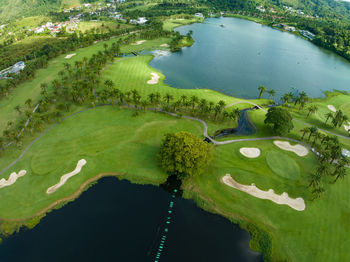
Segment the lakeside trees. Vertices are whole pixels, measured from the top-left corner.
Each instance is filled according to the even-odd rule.
[[[284,135],[290,132],[294,127],[293,123],[292,122],[292,117],[290,113],[285,109],[278,107],[273,107],[268,110],[268,112],[264,121],[265,124],[272,124],[274,133],[278,135]]]
[[[167,173],[176,175],[182,179],[188,176],[192,176],[201,174],[206,166],[209,164],[212,159],[212,147],[207,143],[203,141],[194,135],[190,133],[186,132],[179,132],[174,134],[167,134],[164,139],[159,151],[158,156],[159,162],[163,169],[167,171]]]

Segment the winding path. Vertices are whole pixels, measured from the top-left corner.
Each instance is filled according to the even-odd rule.
[[[211,141],[215,145],[224,145],[232,143],[240,142],[253,141],[270,140],[277,139],[282,139],[302,144],[316,154],[312,148],[304,143],[298,140],[290,138],[285,137],[275,136],[259,138],[250,138],[238,139],[223,141],[218,141],[212,138],[208,134],[208,126],[205,121],[195,117],[187,116],[182,116],[182,118],[193,120],[202,123],[203,127],[203,136]],[[85,112],[94,108],[95,107],[91,107],[74,113],[65,117],[59,122],[57,122],[43,132],[30,143],[24,150],[17,159],[13,161],[10,165],[0,171],[0,175],[4,173],[18,162],[30,148],[35,142],[43,136],[60,123],[69,118],[78,114]],[[266,111],[256,104],[249,102],[244,101],[240,101],[226,106],[229,107],[239,103],[246,103],[251,104],[258,107],[266,112]],[[175,113],[165,111],[161,109],[156,109],[157,111],[162,112],[175,117],[179,117],[179,115]],[[107,106],[111,106],[114,104],[103,104],[95,106],[97,107]],[[146,110],[155,111],[155,108],[148,108]]]

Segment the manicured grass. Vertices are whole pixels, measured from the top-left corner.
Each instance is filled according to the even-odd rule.
[[[163,29],[169,31],[170,31],[177,27],[193,23],[199,23],[203,21],[203,19],[195,17],[194,16],[189,18],[184,18],[184,15],[176,15],[178,16],[174,16],[170,17],[163,21]],[[186,16],[188,16],[187,14]]]
[[[118,41],[119,38],[114,38],[107,41],[99,42],[91,46],[73,51],[62,55],[49,61],[47,68],[44,68],[37,71],[34,79],[25,82],[16,87],[12,93],[8,97],[0,99],[0,133],[2,133],[5,128],[8,121],[12,121],[18,117],[18,113],[14,109],[15,106],[19,105],[23,107],[25,102],[28,98],[32,99],[34,105],[39,100],[40,96],[40,83],[50,83],[58,76],[58,72],[63,69],[64,63],[68,63],[74,66],[74,62],[81,60],[85,57],[89,58],[95,53],[104,50],[104,43],[111,45],[111,43]],[[150,41],[146,41],[143,45],[138,45],[122,46],[121,51],[124,52],[139,51],[145,49],[158,48],[160,44],[170,41],[164,38]],[[66,54],[76,53],[76,55],[69,59],[65,59]]]
[[[152,68],[147,64],[154,58],[150,55],[143,55],[145,56],[129,57],[116,60],[114,63],[107,66],[102,75],[104,79],[109,79],[113,81],[118,89],[124,92],[129,91],[134,89],[138,90],[141,95],[144,99],[147,99],[147,95],[153,92],[158,92],[163,96],[168,93],[173,95],[174,99],[180,99],[181,95],[186,95],[189,97],[195,95],[200,99],[204,98],[214,102],[221,100],[225,101],[227,105],[231,103],[244,100],[245,99],[239,99],[225,95],[215,91],[207,89],[177,89],[163,83],[165,77],[162,73],[155,69]],[[153,72],[157,73],[160,77],[158,84],[152,85],[147,84],[147,81],[151,79],[151,73]],[[255,102],[266,102],[266,100],[248,100]],[[241,104],[236,106],[242,106]]]
[[[345,136],[349,136],[349,133],[345,130],[344,126],[334,128],[331,123],[331,119],[328,120],[327,124],[325,124],[326,118],[327,113],[331,112],[327,105],[333,105],[337,110],[341,110],[350,118],[350,94],[338,93],[340,92],[327,92],[327,97],[320,99],[313,99],[310,104],[306,105],[303,110],[299,110],[299,106],[293,107],[291,108],[292,116],[298,119],[320,128],[340,134]],[[319,108],[316,114],[312,114],[307,118],[308,113],[307,108],[311,105],[315,105]]]
[[[288,179],[296,180],[299,178],[300,172],[298,164],[290,157],[280,152],[274,151],[269,151],[266,156],[266,161],[271,170],[276,174]]]
[[[108,32],[107,28],[108,29],[109,28],[113,30],[121,29],[126,28],[131,26],[129,25],[123,24],[116,21],[111,22],[109,21],[83,21],[78,24],[78,29],[82,32],[96,28],[96,29],[101,28],[102,32]]]
[[[322,198],[311,202],[311,194],[307,182],[307,176],[315,170],[317,162],[316,157],[311,154],[305,157],[299,157],[292,153],[278,149],[269,141],[257,141],[232,144],[215,148],[214,160],[206,172],[199,176],[185,182],[186,196],[192,198],[205,209],[215,213],[223,214],[235,222],[239,221],[244,228],[247,222],[252,223],[269,234],[272,238],[272,252],[274,261],[350,261],[350,253],[348,249],[350,226],[346,218],[349,214],[350,206],[348,199],[348,189],[350,185],[350,176],[336,184],[326,185],[326,192]],[[278,205],[268,200],[259,199],[240,191],[227,186],[221,182],[221,178],[228,173],[240,183],[245,184],[255,183],[257,187],[266,190],[272,188],[278,195],[285,191],[292,197],[302,197],[306,202],[306,210],[301,212],[292,209],[284,205]],[[288,179],[276,174],[271,170],[266,162],[266,155],[272,148],[281,154],[287,155],[297,163],[300,169],[300,177],[295,180]],[[244,146],[257,147],[262,150],[262,155],[256,159],[247,159],[240,156],[239,149]]]
[[[102,172],[117,172],[122,173],[124,178],[139,183],[159,184],[166,179],[166,174],[158,165],[156,157],[161,141],[166,133],[180,131],[186,131],[194,133],[201,137],[202,125],[195,121],[177,118],[160,113],[146,112],[137,117],[132,116],[134,111],[110,106],[106,106],[89,110],[74,116],[63,121],[34,143],[21,160],[9,170],[0,176],[7,179],[11,172],[17,172],[23,169],[27,170],[27,174],[19,179],[14,185],[0,189],[0,197],[3,203],[0,207],[0,217],[5,219],[18,218],[24,218],[32,215],[59,199],[70,195],[78,189],[80,185],[90,178]],[[46,194],[47,188],[57,183],[62,175],[73,171],[78,161],[83,158],[88,162],[83,168],[81,173],[72,178],[61,188],[51,195]],[[17,158],[23,149],[11,148],[12,149],[0,158],[0,168],[4,168]]]

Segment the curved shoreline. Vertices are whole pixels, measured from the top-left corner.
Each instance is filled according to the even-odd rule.
[[[48,206],[34,214],[34,215],[24,218],[16,219],[12,219],[4,218],[0,217],[1,222],[2,221],[13,222],[24,222],[33,218],[43,215],[52,210],[58,205],[62,203],[66,203],[71,201],[77,198],[82,194],[86,187],[92,183],[97,181],[101,178],[111,176],[119,176],[123,174],[116,172],[103,172],[105,173],[100,173],[96,176],[89,179],[79,186],[78,190],[76,191],[71,195],[57,200]]]

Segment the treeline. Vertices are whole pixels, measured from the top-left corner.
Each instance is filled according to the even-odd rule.
[[[4,61],[0,61],[1,68],[4,68],[13,64],[21,60],[25,61],[26,65],[25,69],[20,72],[22,73],[10,75],[11,79],[9,79],[4,83],[2,85],[0,81],[0,98],[4,96],[9,94],[10,91],[23,81],[34,78],[36,70],[47,66],[49,60],[62,54],[80,48],[88,46],[92,44],[96,41],[100,41],[109,39],[113,36],[118,36],[126,34],[130,32],[135,29],[130,28],[128,29],[123,29],[100,34],[88,32],[78,34],[74,33],[67,38],[57,42],[50,44],[45,44],[42,48],[38,50],[34,50],[27,54],[21,57],[10,57]]]
[[[44,126],[49,123],[55,122],[63,117],[70,109],[72,105],[85,106],[95,106],[109,104],[128,106],[136,109],[134,116],[138,115],[141,110],[151,109],[156,111],[162,110],[179,114],[186,114],[216,121],[235,121],[241,112],[237,109],[229,110],[225,109],[226,105],[224,101],[220,101],[216,103],[205,99],[201,99],[195,95],[190,97],[183,95],[177,100],[169,92],[162,97],[158,92],[148,94],[148,97],[142,97],[137,90],[123,92],[117,88],[111,80],[107,80],[103,83],[100,82],[100,76],[103,69],[109,61],[114,61],[115,57],[121,55],[120,46],[126,43],[130,40],[120,40],[109,47],[105,43],[104,51],[100,51],[89,59],[84,58],[80,61],[76,61],[73,66],[67,63],[64,64],[64,69],[59,72],[57,77],[50,83],[41,83],[41,97],[38,109],[33,113],[33,109],[36,103],[29,98],[23,105],[19,105],[14,108],[18,113],[19,117],[17,122],[11,121],[7,122],[7,127],[3,132],[3,136],[0,140],[0,148],[4,148],[4,146],[11,142],[21,145],[24,134],[34,134],[35,132],[42,131]],[[26,119],[30,119],[29,123]],[[21,131],[25,128],[24,132]]]

